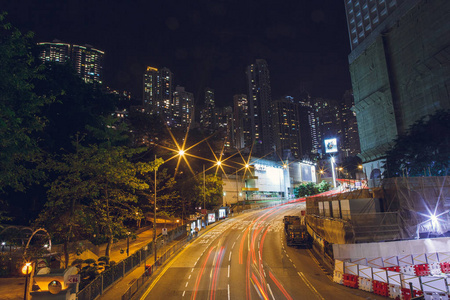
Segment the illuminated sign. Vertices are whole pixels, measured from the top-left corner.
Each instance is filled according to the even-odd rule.
[[[337,139],[335,138],[331,139],[327,139],[324,141],[325,145],[325,153],[334,153],[338,151],[337,146]]]
[[[214,223],[215,221],[215,213],[209,213],[208,216],[208,223]]]
[[[225,218],[226,216],[226,210],[224,209],[219,209],[219,219]]]

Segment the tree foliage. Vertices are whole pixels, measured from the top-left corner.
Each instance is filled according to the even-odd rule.
[[[413,124],[409,129],[406,134],[401,135],[395,140],[392,148],[386,154],[385,173],[385,177],[417,176],[444,176],[448,174],[448,169],[450,165],[450,111],[444,111],[440,110],[434,114],[420,119]]]
[[[314,195],[328,191],[331,187],[329,183],[325,181],[320,182],[322,183],[316,184],[315,184],[311,182],[304,184],[298,186],[298,187],[294,188],[294,195],[297,197],[301,197]]]
[[[42,68],[36,65],[31,51],[33,33],[28,33],[24,35],[5,20],[6,13],[1,13],[0,18],[0,136],[0,192],[6,187],[11,187],[18,190],[24,190],[28,183],[38,180],[42,175],[41,170],[35,167],[40,153],[36,140],[32,138],[33,134],[42,130],[45,124],[45,119],[39,114],[43,105],[50,102],[49,98],[37,96],[34,90],[33,81],[41,77],[40,72]]]

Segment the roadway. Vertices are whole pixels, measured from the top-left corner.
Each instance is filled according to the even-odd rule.
[[[163,268],[140,299],[192,299],[248,299],[386,299],[376,295],[356,289],[347,288],[332,282],[332,278],[323,271],[309,249],[298,249],[285,246],[283,215],[300,215],[300,211],[304,208],[304,204],[292,204],[263,210],[250,212],[224,221],[214,227],[210,228],[185,248],[170,262]]]

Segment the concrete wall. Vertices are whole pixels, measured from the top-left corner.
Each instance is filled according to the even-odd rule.
[[[385,257],[396,256],[404,254],[418,254],[440,252],[448,252],[450,248],[450,238],[436,238],[432,239],[408,240],[403,241],[372,243],[350,244],[333,244],[333,248],[334,258],[339,260],[365,258]]]

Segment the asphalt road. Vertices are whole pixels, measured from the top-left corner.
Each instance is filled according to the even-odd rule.
[[[286,247],[282,220],[285,215],[300,215],[300,211],[304,208],[304,204],[293,204],[247,213],[225,221],[208,230],[183,250],[169,263],[162,270],[143,295],[141,299],[211,299],[272,299],[387,299],[370,293],[345,287],[332,282],[332,278],[323,272],[309,249],[301,249]]]

